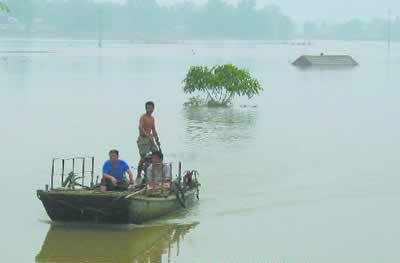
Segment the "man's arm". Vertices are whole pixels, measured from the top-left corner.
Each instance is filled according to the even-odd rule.
[[[124,172],[125,174],[125,172],[128,173],[129,178],[129,182],[132,183],[134,182],[133,177],[133,175],[130,169],[128,164],[125,161],[121,160],[120,161],[120,166],[121,164]]]
[[[133,175],[130,169],[126,169],[128,170],[126,171],[128,174],[129,178],[129,182],[132,183],[134,182],[133,177]]]
[[[155,121],[153,117],[153,126],[151,130],[154,137],[156,141],[157,145],[160,145],[159,140],[158,134],[157,134],[155,126]]]

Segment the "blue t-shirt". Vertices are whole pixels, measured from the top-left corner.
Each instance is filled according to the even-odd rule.
[[[128,164],[125,161],[121,160],[117,160],[113,165],[111,160],[107,160],[104,164],[102,170],[103,174],[105,173],[112,176],[117,179],[118,182],[121,182],[125,180],[125,178],[124,174],[129,168]]]

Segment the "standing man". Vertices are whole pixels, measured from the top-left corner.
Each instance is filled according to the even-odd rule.
[[[129,185],[133,185],[133,176],[131,171],[128,165],[125,161],[119,159],[119,151],[114,149],[109,151],[109,159],[103,165],[102,171],[103,173],[100,188],[101,191],[120,190],[125,190],[129,188]],[[126,172],[129,176],[129,183],[127,182],[125,174]]]
[[[146,156],[151,152],[153,154],[152,159],[152,166],[154,170],[158,166],[160,166],[160,159],[156,153],[160,152],[158,148],[160,145],[157,133],[155,127],[155,122],[154,118],[152,114],[154,110],[154,102],[148,100],[145,104],[146,113],[142,115],[139,121],[139,135],[137,143],[139,150],[140,156],[140,160],[138,164],[137,178],[141,178],[141,172],[143,168],[143,164]]]

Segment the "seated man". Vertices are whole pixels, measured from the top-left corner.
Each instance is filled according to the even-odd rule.
[[[151,162],[146,171],[147,181],[150,187],[157,187],[155,186],[161,184],[162,176],[161,165],[162,167],[162,154],[158,151],[154,151],[156,152],[152,152],[151,158]]]
[[[119,159],[119,151],[114,149],[109,151],[109,159],[104,164],[102,170],[103,174],[100,187],[101,191],[121,190],[125,190],[129,188],[129,185],[133,185],[133,177],[132,173],[129,168],[128,164],[124,161]],[[129,177],[129,184],[126,179],[125,173],[128,173]]]

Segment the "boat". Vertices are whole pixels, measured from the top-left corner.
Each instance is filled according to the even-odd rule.
[[[161,262],[163,255],[170,257],[180,253],[180,243],[184,236],[197,226],[198,222],[186,224],[153,224],[133,225],[122,225],[119,227],[116,225],[96,225],[68,224],[52,223],[42,245],[40,250],[36,256],[35,262],[42,263],[55,262],[59,263],[80,262],[100,263],[107,262],[131,263],[134,262]]]
[[[199,199],[199,191],[198,172],[194,170],[185,172],[182,176],[181,169],[181,164],[179,161],[179,172],[175,179],[172,180],[172,163],[164,164],[162,171],[170,170],[170,174],[163,173],[161,183],[158,188],[152,189],[146,185],[137,185],[131,189],[120,191],[100,191],[99,184],[94,182],[94,157],[74,157],[70,158],[54,158],[52,162],[52,168],[50,186],[45,184],[45,189],[36,190],[37,196],[41,201],[50,219],[54,221],[75,222],[114,223],[125,223],[140,224],[146,221],[165,215],[183,208],[189,208],[196,204]],[[76,171],[76,167],[79,162],[81,166],[81,171]],[[57,167],[61,169],[61,173],[57,173]],[[61,186],[55,187],[57,180]],[[89,177],[91,183],[86,186]],[[85,166],[90,166],[90,169],[85,170]],[[66,173],[69,168],[70,172]]]

